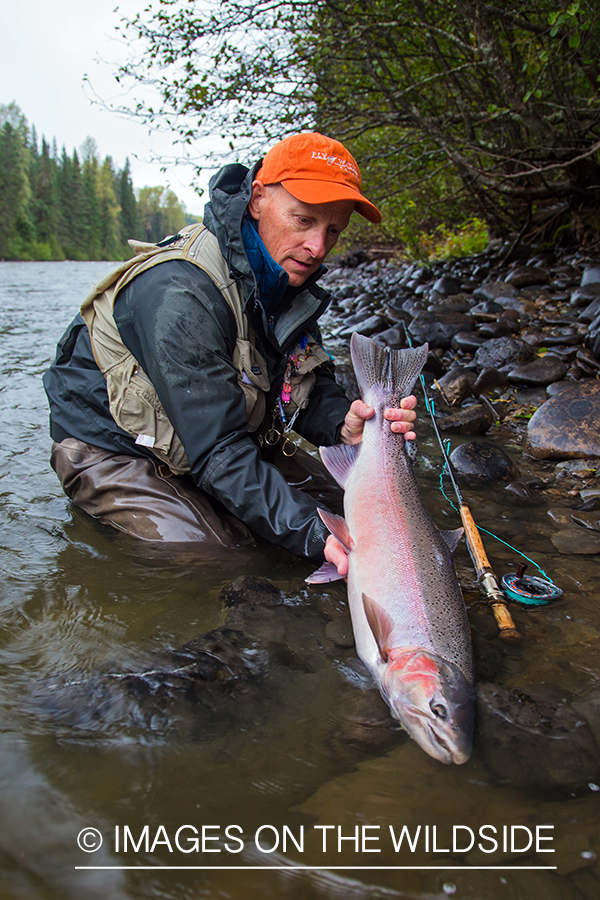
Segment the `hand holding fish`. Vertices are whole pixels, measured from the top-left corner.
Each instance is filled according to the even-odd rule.
[[[325,560],[333,565],[336,569],[340,578],[346,578],[348,571],[348,555],[344,549],[332,533],[327,538],[325,545],[324,552]]]
[[[344,424],[341,430],[341,440],[343,444],[353,445],[359,443],[362,439],[365,422],[375,415],[375,409],[359,399],[353,402],[346,416]],[[415,409],[417,402],[415,395],[411,395],[402,399],[399,408],[387,408],[384,412],[384,418],[390,422],[390,428],[395,433],[404,434],[405,440],[415,440],[416,434],[412,427],[416,419]]]

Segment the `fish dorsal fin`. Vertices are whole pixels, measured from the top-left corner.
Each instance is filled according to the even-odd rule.
[[[341,444],[328,447],[320,447],[319,449],[322,460],[327,469],[341,487],[345,489],[347,481],[358,455],[359,449],[359,445],[352,445]]]
[[[315,571],[305,579],[305,582],[311,584],[328,583],[342,579],[344,576],[340,575],[335,564],[326,561],[320,568]]]
[[[389,641],[393,627],[393,623],[391,618],[385,610],[376,602],[363,593],[362,598],[364,608],[368,623],[379,649],[380,657],[383,662],[387,661],[389,649]]]
[[[363,398],[372,387],[381,386],[386,401],[399,403],[402,398],[409,395],[427,359],[428,345],[400,350],[392,350],[383,347],[371,339],[354,332],[351,338],[351,355],[357,381]]]
[[[440,529],[440,533],[448,548],[451,557],[453,557],[454,553],[464,534],[464,527],[460,527],[450,531]]]
[[[347,553],[351,552],[353,542],[349,532],[348,526],[344,518],[334,514],[326,510],[318,509],[319,515],[326,526],[339,542]]]

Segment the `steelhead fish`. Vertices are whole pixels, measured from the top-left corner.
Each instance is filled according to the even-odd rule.
[[[415,478],[404,437],[391,431],[389,422],[382,417],[386,407],[399,407],[402,398],[409,395],[427,357],[427,345],[414,349],[388,351],[364,336],[354,334],[351,341],[352,360],[363,401],[375,409],[375,416],[366,421],[361,444],[320,448],[325,465],[344,490],[345,519],[323,510],[318,510],[325,524],[349,554],[348,595],[357,652],[374,677],[394,717],[428,754],[444,763],[463,764],[470,758],[474,715],[474,673],[469,627],[464,603],[451,558],[464,529],[441,533],[432,521]],[[312,583],[335,580],[340,577],[328,562],[306,580]]]

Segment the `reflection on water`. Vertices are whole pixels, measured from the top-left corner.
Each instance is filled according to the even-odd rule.
[[[516,789],[488,770],[478,750],[464,767],[443,767],[393,728],[377,692],[369,690],[349,642],[343,585],[306,589],[307,564],[271,548],[199,561],[192,552],[150,547],[99,526],[69,505],[48,465],[47,411],[40,379],[59,337],[87,288],[111,267],[108,263],[0,264],[1,383],[3,466],[0,474],[1,558],[0,627],[0,894],[5,900],[71,898],[362,898],[505,897],[586,898],[600,895],[598,792],[592,789],[570,796]],[[501,490],[468,492],[478,523],[531,555],[565,591],[565,600],[541,611],[515,613],[526,640],[519,648],[495,645],[499,683],[515,688],[547,690],[567,697],[600,735],[598,558],[557,556],[550,541],[547,508],[557,500],[540,493],[539,504],[527,507]],[[496,828],[554,826],[554,854],[451,847],[453,825],[469,826],[475,834],[486,823]],[[269,608],[224,610],[220,589],[239,575],[267,576],[283,591],[284,602]],[[422,422],[420,477],[436,520],[443,527],[456,528],[455,515],[438,490],[438,454]],[[481,608],[466,550],[461,548],[456,561],[473,620],[490,622],[488,611]],[[490,538],[485,545],[498,572],[515,571],[518,555]],[[77,835],[93,827],[103,836],[103,846],[93,854],[77,847]],[[414,843],[395,851],[390,826],[399,834],[405,824]],[[488,864],[522,866],[518,871],[480,870]],[[385,866],[438,866],[433,870],[391,870]],[[203,866],[198,870],[113,867]],[[228,652],[227,662],[211,668],[211,659]],[[309,873],[285,866],[314,865]],[[557,871],[524,868],[557,865]]]

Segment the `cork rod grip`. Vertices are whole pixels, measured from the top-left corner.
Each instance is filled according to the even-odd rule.
[[[478,576],[488,597],[499,631],[499,637],[508,642],[517,642],[521,641],[521,636],[517,630],[495,575],[491,567],[484,548],[479,531],[466,504],[461,503],[460,508],[461,519],[465,530],[465,536]]]

